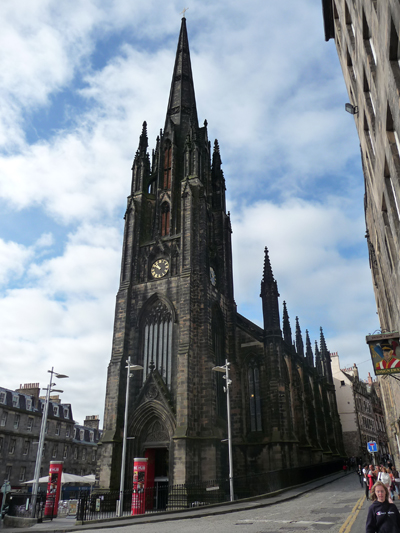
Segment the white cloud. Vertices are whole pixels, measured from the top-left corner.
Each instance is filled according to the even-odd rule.
[[[11,278],[19,278],[23,273],[27,262],[32,255],[32,251],[30,249],[18,244],[14,242],[7,242],[1,239],[0,240],[0,284],[3,285],[10,281]]]

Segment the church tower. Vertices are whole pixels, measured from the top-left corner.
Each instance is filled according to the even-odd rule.
[[[132,465],[134,457],[148,457],[148,486],[189,484],[227,479],[228,473],[228,448],[224,441],[227,435],[227,403],[222,376],[212,369],[230,362],[230,396],[234,476],[248,480],[235,488],[235,496],[244,497],[261,481],[260,473],[286,469],[290,474],[281,476],[280,487],[285,479],[300,479],[303,466],[332,462],[342,448],[330,368],[330,355],[321,330],[321,352],[316,347],[315,362],[307,329],[305,351],[298,318],[293,339],[286,302],[283,307],[283,325],[280,320],[278,289],[266,247],[261,292],[263,328],[237,313],[233,290],[230,217],[226,212],[224,176],[218,140],[212,146],[208,139],[207,122],[199,126],[185,17],[180,31],[165,123],[150,155],[146,121],[143,125],[132,167],[132,180],[125,217],[120,283],[116,303],[112,352],[108,370],[104,423],[98,477],[100,487],[115,489],[119,487],[127,378],[126,360],[143,368],[133,372],[130,382],[128,401],[126,489],[132,488]],[[335,465],[328,465],[327,471],[331,472]]]
[[[116,302],[112,355],[109,363],[99,477],[100,487],[117,488],[119,484],[126,385],[126,362],[129,356],[132,364],[141,365],[143,370],[134,372],[131,380],[129,400],[127,465],[135,456],[148,457],[149,475],[176,484],[215,479],[223,475],[221,457],[225,452],[221,440],[226,430],[226,402],[220,377],[212,368],[234,358],[234,319],[236,310],[233,293],[230,220],[225,208],[225,184],[218,141],[214,143],[212,154],[207,132],[207,121],[199,127],[186,24],[186,19],[182,20],[165,122],[150,157],[148,150],[147,126],[144,122],[132,168],[132,183],[125,216],[120,284]],[[132,474],[127,467],[126,484],[130,482]]]

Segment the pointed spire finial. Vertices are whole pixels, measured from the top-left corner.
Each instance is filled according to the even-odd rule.
[[[184,8],[180,14],[182,15],[182,18],[186,18],[185,15],[186,11],[190,8]]]
[[[144,154],[147,150],[148,145],[147,128],[147,123],[148,122],[144,121],[142,127],[142,131],[139,142],[139,152]]]
[[[315,364],[317,372],[320,376],[323,376],[323,368],[321,359],[321,355],[319,350],[317,341],[315,341],[315,356],[316,354],[315,360]]]
[[[304,346],[298,317],[296,315],[296,330],[295,334],[296,350],[298,355],[302,357],[304,357]]]
[[[275,281],[274,278],[270,261],[269,256],[269,252],[267,247],[265,247],[264,252],[265,255],[264,260],[263,281],[264,282],[271,281]]]
[[[278,301],[279,295],[277,283],[273,275],[269,257],[268,248],[265,246],[264,255],[265,253],[263,276],[261,284],[261,296],[263,305],[264,327],[264,335],[281,335],[279,312],[279,305]]]
[[[322,364],[324,369],[324,374],[327,378],[328,382],[333,383],[333,378],[331,366],[331,360],[330,353],[327,347],[322,327],[320,327],[320,344]]]
[[[311,343],[308,330],[306,330],[306,359],[309,366],[312,367],[314,366],[314,358],[312,350]]]
[[[290,346],[292,346],[292,335],[289,317],[287,310],[286,302],[284,300],[283,305],[283,334],[285,342]]]

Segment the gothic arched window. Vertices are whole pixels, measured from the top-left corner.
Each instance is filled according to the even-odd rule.
[[[169,388],[171,384],[172,344],[172,313],[164,303],[158,299],[146,314],[142,322],[143,326],[143,366],[144,368],[143,377],[144,382],[150,371],[149,366],[153,363],[154,367],[159,373]]]
[[[252,432],[257,431],[262,431],[261,399],[260,398],[260,375],[259,368],[256,362],[252,361],[248,368],[248,378],[249,396],[250,418],[250,428]]]
[[[164,202],[161,207],[161,236],[165,236],[169,235],[170,231],[170,207],[168,203]]]
[[[165,149],[164,154],[164,177],[163,188],[166,189],[170,189],[171,187],[171,182],[172,160],[172,147],[170,143],[168,143]]]

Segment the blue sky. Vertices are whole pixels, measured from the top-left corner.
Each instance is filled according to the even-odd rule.
[[[133,3],[127,0],[101,1],[13,0],[0,4],[0,44],[7,53],[0,57],[0,303],[2,386],[13,389],[26,382],[40,382],[44,387],[49,367],[71,376],[64,384],[63,400],[73,404],[74,417],[80,422],[89,414],[103,415],[106,375],[111,349],[115,296],[118,289],[124,210],[130,189],[131,167],[143,121],[147,120],[150,150],[164,123],[183,4],[153,0]],[[363,211],[363,184],[358,141],[353,118],[343,110],[348,99],[333,42],[324,43],[321,2],[312,0],[289,0],[284,3],[262,0],[213,2],[191,0],[186,14],[199,119],[207,119],[210,140],[218,137],[227,187],[227,203],[232,217],[235,296],[239,312],[262,325],[260,294],[264,249],[267,245],[282,301],[286,300],[293,331],[296,315],[313,340],[319,339],[319,327],[323,326],[329,350],[339,353],[342,368],[357,363],[364,379],[372,369],[364,336],[379,328],[368,262]]]

